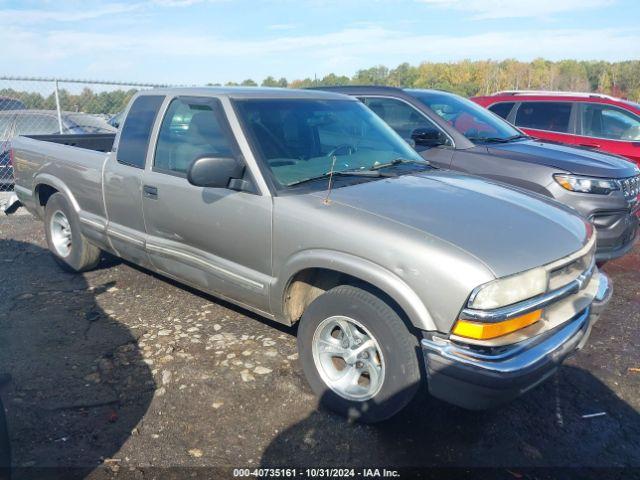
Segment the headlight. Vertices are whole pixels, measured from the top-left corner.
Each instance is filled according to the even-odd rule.
[[[619,190],[619,185],[617,181],[613,179],[608,179],[560,174],[554,174],[554,180],[564,188],[570,191],[583,193],[604,194],[608,194],[615,190]]]
[[[476,309],[493,309],[513,304],[544,293],[546,292],[548,284],[548,275],[545,269],[541,268],[536,268],[519,274],[491,281],[477,288],[472,295],[469,302],[470,307]]]

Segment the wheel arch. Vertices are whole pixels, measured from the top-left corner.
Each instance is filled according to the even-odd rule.
[[[392,300],[412,325],[420,330],[435,330],[436,326],[426,306],[413,290],[399,277],[392,272],[368,260],[341,252],[315,249],[300,252],[289,259],[272,289],[272,309],[276,316],[282,319],[284,323],[293,324],[297,322],[308,305],[326,290],[342,284],[368,285],[381,292]]]
[[[59,179],[49,174],[39,174],[34,179],[34,196],[36,208],[39,214],[43,219],[44,215],[44,208],[49,198],[55,193],[62,193],[67,199],[76,213],[80,212],[80,207],[75,197],[68,187]]]

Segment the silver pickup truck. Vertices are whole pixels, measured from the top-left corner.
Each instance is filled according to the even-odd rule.
[[[62,266],[78,273],[98,265],[101,249],[286,325],[296,324],[300,362],[310,384],[326,407],[365,422],[379,421],[395,414],[411,400],[424,379],[432,395],[467,408],[480,410],[514,398],[551,376],[563,359],[585,343],[591,328],[612,293],[608,279],[594,264],[595,230],[589,222],[554,201],[482,179],[433,168],[379,118],[356,99],[333,93],[297,90],[188,88],[145,91],[132,98],[122,127],[116,136],[16,138],[11,154],[16,176],[16,193],[29,211],[43,219],[50,250]]]

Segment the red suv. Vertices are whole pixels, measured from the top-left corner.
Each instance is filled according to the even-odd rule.
[[[473,101],[487,108],[534,137],[551,141],[597,149],[624,156],[640,165],[640,104],[600,94],[587,93],[529,91],[503,91],[490,96],[474,97]]]

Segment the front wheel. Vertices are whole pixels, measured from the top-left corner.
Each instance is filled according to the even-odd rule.
[[[45,208],[45,232],[48,246],[55,259],[64,269],[74,272],[80,272],[92,269],[98,264],[101,252],[99,248],[89,243],[81,232],[78,217],[65,196],[60,193],[55,193],[49,199]]]
[[[410,331],[396,310],[378,295],[354,286],[346,285],[333,288],[314,300],[303,314],[298,332],[298,350],[304,372],[313,390],[319,397],[322,405],[349,418],[368,423],[378,422],[393,416],[408,404],[415,394],[420,384],[419,351],[417,338]]]

